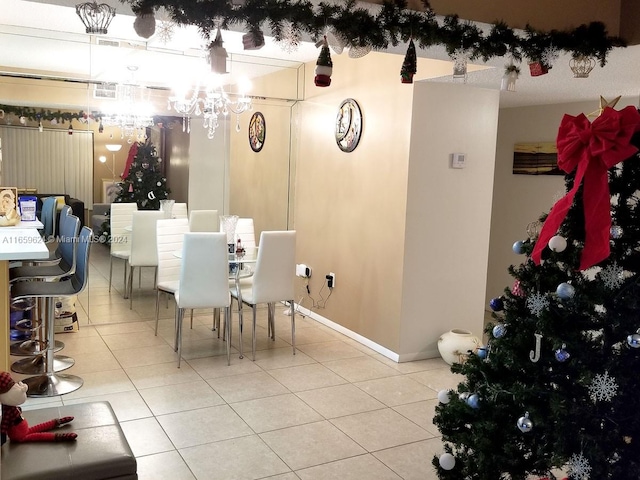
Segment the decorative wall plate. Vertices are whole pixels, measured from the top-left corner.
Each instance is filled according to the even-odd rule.
[[[266,123],[263,115],[261,112],[257,112],[252,115],[249,124],[249,141],[251,149],[255,152],[260,152],[264,145],[266,137]]]
[[[358,145],[361,136],[363,123],[362,114],[359,105],[354,99],[348,98],[341,103],[336,120],[335,133],[336,141],[339,148],[345,152],[352,152]]]

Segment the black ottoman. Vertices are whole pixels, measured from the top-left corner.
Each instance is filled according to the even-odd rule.
[[[1,448],[1,480],[104,480],[108,479],[127,480],[137,480],[137,468],[136,461],[112,408],[108,402],[93,402],[74,405],[46,408],[27,411],[22,413],[31,426],[55,418],[66,416],[75,416],[73,422],[58,429],[59,432],[72,431],[78,433],[76,442],[51,442],[13,443],[9,440]]]

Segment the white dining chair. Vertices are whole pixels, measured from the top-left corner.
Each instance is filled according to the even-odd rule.
[[[124,260],[123,288],[124,298],[127,298],[127,276],[128,264],[131,248],[130,228],[132,223],[132,218],[133,212],[137,211],[137,205],[134,201],[133,203],[115,203],[111,204],[109,219],[110,223],[110,256],[109,279],[109,292],[111,292],[112,281],[113,263],[114,258]]]
[[[192,210],[189,214],[189,227],[191,232],[217,232],[221,231],[219,225],[219,216],[217,210]]]
[[[147,210],[148,211],[134,211],[132,217],[131,230],[131,251],[129,257],[129,274],[127,287],[128,297],[130,301],[130,309],[132,309],[132,291],[133,275],[135,268],[150,267],[154,267],[154,288],[157,273],[158,259],[156,243],[156,222],[160,219],[164,218],[164,212]]]
[[[242,328],[243,320],[242,303],[252,306],[252,357],[255,361],[256,343],[256,308],[258,304],[267,303],[269,310],[269,330],[271,339],[275,339],[274,316],[275,302],[282,301],[287,301],[294,305],[295,264],[296,231],[263,231],[260,237],[260,246],[253,276],[245,281],[239,283],[239,289],[232,287],[230,289],[232,297],[238,301],[238,305],[240,329],[240,342],[242,342]],[[295,309],[291,310],[291,329],[293,353],[295,356]]]
[[[188,212],[187,203],[174,203],[172,210],[172,218],[177,219],[181,219],[183,218],[188,219]]]
[[[156,225],[157,239],[156,237],[157,247],[158,263],[156,289],[155,332],[156,337],[158,333],[160,294],[170,295],[174,295],[178,289],[182,259],[175,255],[177,251],[181,252],[184,239],[184,234],[189,231],[189,223],[187,219],[159,219]]]
[[[182,352],[182,326],[185,309],[210,308],[224,308],[225,334],[228,366],[230,363],[231,323],[231,298],[228,285],[228,252],[226,234],[219,232],[189,232],[184,234],[184,240],[182,250],[182,262],[178,289],[174,294],[177,306],[176,319],[176,339],[175,348],[178,354],[178,369],[180,365]]]

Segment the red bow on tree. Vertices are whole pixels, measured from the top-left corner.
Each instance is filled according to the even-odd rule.
[[[578,189],[583,182],[583,205],[585,221],[585,235],[584,248],[581,255],[580,270],[584,270],[598,263],[608,257],[610,252],[609,241],[611,222],[610,197],[607,172],[611,167],[635,154],[639,150],[630,143],[631,136],[640,128],[640,115],[635,107],[629,106],[619,111],[606,107],[601,115],[591,123],[583,113],[578,116],[564,115],[557,135],[558,165],[566,174],[576,170],[573,188],[552,207],[541,231],[531,256],[535,264],[540,264],[541,254],[551,237],[555,235],[566,216]]]

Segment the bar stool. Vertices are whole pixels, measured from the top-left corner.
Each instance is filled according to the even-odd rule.
[[[77,258],[77,242],[80,223],[79,218],[73,215],[68,215],[65,221],[61,223],[59,246],[62,258],[59,264],[37,266],[23,266],[10,269],[10,282],[15,283],[22,283],[26,281],[55,282],[73,275],[76,269]],[[43,357],[42,359],[43,347],[46,342],[46,332],[43,320],[47,314],[41,303],[36,298],[36,305],[32,311],[39,315],[32,315],[30,328],[32,335],[40,333],[36,337],[11,347],[11,354],[32,356],[36,354],[36,358],[27,358],[14,363],[11,368],[14,372],[26,374],[37,374],[46,372]],[[73,360],[68,357],[58,357],[55,363],[55,370],[60,371],[73,366]],[[65,346],[62,342],[56,341],[53,348],[57,352]]]
[[[66,394],[79,389],[83,384],[82,378],[74,375],[56,373],[54,369],[54,356],[55,334],[54,309],[56,298],[74,296],[79,294],[86,288],[88,277],[90,245],[93,233],[91,229],[85,226],[81,231],[78,239],[77,254],[77,267],[74,274],[70,277],[57,282],[16,282],[11,285],[12,298],[17,299],[28,297],[34,297],[44,300],[46,315],[44,324],[47,335],[47,347],[44,352],[46,369],[44,374],[27,378],[22,381],[28,385],[28,395],[34,397],[48,397]]]

